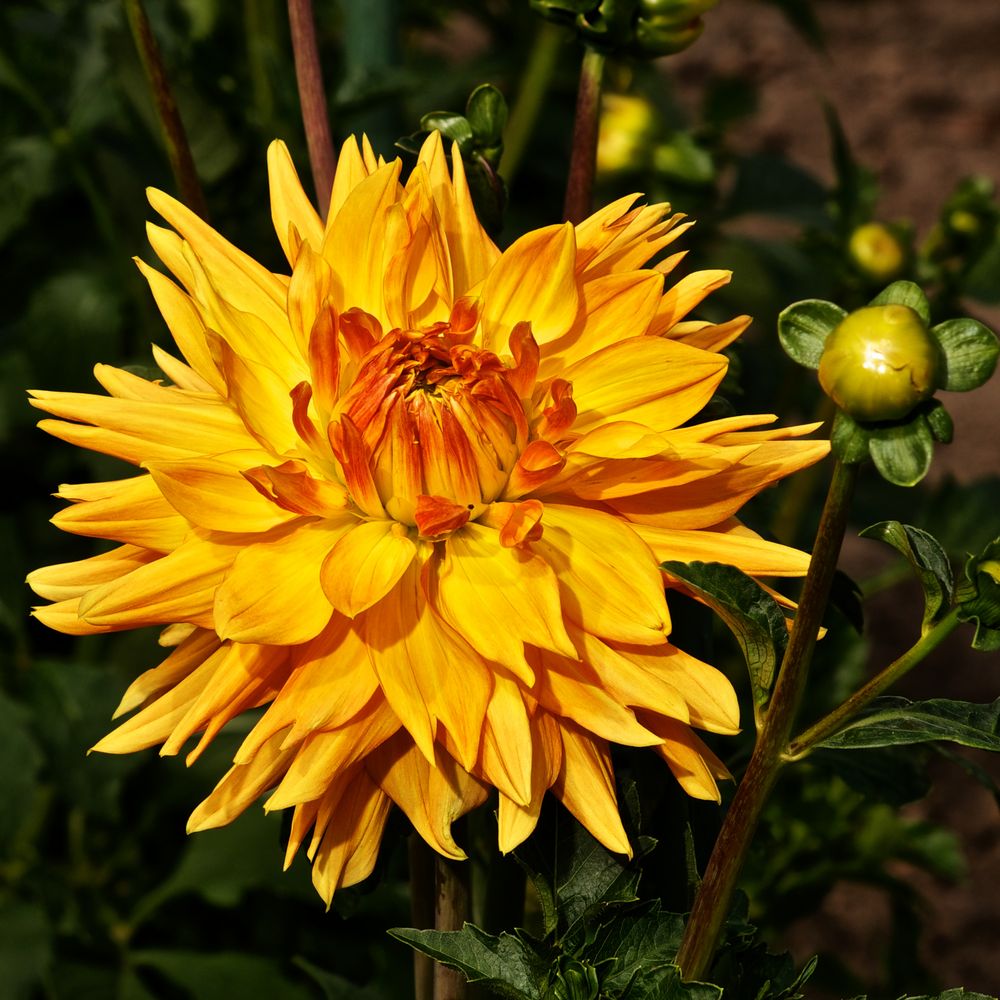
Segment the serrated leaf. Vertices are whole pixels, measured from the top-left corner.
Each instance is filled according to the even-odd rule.
[[[682,581],[712,607],[732,632],[742,650],[750,677],[755,706],[759,707],[767,703],[779,659],[787,643],[787,630],[783,614],[776,601],[753,580],[734,567],[717,563],[684,563],[671,561],[662,564],[662,569]]]
[[[844,411],[838,411],[833,423],[831,434],[831,445],[834,455],[845,464],[857,464],[869,457],[870,445],[872,434],[869,429],[859,424]]]
[[[818,369],[827,337],[847,316],[847,312],[835,304],[824,300],[812,299],[793,303],[780,313],[778,319],[778,334],[783,350],[796,362],[812,369]]]
[[[930,327],[931,319],[929,303],[926,295],[920,287],[911,281],[896,281],[889,285],[871,301],[870,305],[876,306],[887,305],[902,305],[908,307],[918,314],[926,325]]]
[[[933,437],[925,417],[919,414],[904,423],[872,429],[869,445],[869,452],[876,467],[883,478],[896,485],[906,487],[914,486],[923,479],[929,469],[933,456]]]
[[[550,963],[538,955],[523,939],[507,933],[495,937],[467,922],[460,931],[419,930],[412,928],[395,928],[388,930],[390,935],[439,962],[462,972],[470,983],[478,983],[511,1000],[542,1000]]]
[[[635,911],[602,925],[585,954],[592,964],[602,966],[601,991],[625,990],[642,972],[674,963],[683,933],[685,921],[684,915],[662,911],[658,900],[645,905],[641,911]]]
[[[995,334],[983,324],[970,318],[948,320],[931,329],[931,334],[938,340],[944,356],[945,366],[944,378],[941,388],[950,391],[967,391],[983,385],[994,373],[1000,353],[1000,345]]]
[[[921,529],[895,521],[884,521],[870,526],[859,533],[861,537],[876,539],[890,545],[904,556],[917,574],[924,592],[924,611],[921,631],[926,632],[950,606],[954,593],[954,577],[949,559],[944,549],[934,537]]]
[[[1000,752],[1000,698],[988,705],[942,699],[915,702],[899,697],[875,699],[865,714],[852,720],[841,730],[818,745],[835,749],[861,749],[904,745],[942,740],[969,747]]]
[[[560,808],[543,814],[543,821],[534,835],[514,852],[515,859],[524,869],[537,891],[542,911],[545,933],[564,941],[573,937],[588,917],[608,905],[635,902],[639,875],[635,862],[610,852],[594,839],[585,828]],[[654,841],[639,837],[637,856],[648,852]]]
[[[698,982],[682,982],[680,971],[676,965],[670,965],[665,967],[653,970],[625,993],[621,995],[621,1000],[719,1000],[723,995],[723,989],[713,984]]]

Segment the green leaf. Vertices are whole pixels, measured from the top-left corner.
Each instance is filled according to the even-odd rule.
[[[783,350],[796,362],[812,369],[818,369],[827,337],[847,316],[846,311],[834,304],[823,300],[814,299],[800,301],[789,306],[780,313],[778,319],[778,334]]]
[[[917,574],[924,592],[924,609],[922,629],[925,633],[951,605],[954,592],[954,577],[949,559],[944,549],[934,537],[921,529],[895,521],[883,521],[868,527],[859,533],[861,537],[876,539],[890,545],[904,556]]]
[[[876,306],[883,305],[902,305],[908,307],[917,313],[926,325],[930,327],[931,319],[929,303],[927,297],[921,288],[913,282],[907,281],[896,281],[891,284],[875,297],[871,301],[870,305]]]
[[[538,894],[546,934],[555,934],[559,940],[571,939],[587,919],[612,904],[634,902],[639,878],[635,857],[632,862],[622,855],[611,853],[593,838],[585,828],[561,809],[549,809],[543,816],[536,833],[516,850],[514,857],[530,878]],[[639,837],[635,855],[646,853],[655,842]]]
[[[636,982],[631,988],[621,995],[621,1000],[720,1000],[724,993],[723,989],[718,986],[701,982],[682,982],[679,968],[675,964],[664,968],[656,969]]]
[[[503,95],[496,87],[487,83],[479,86],[470,94],[466,107],[466,118],[470,126],[476,143],[481,146],[491,147],[500,145],[507,120],[507,105]]]
[[[360,987],[346,978],[320,968],[302,957],[293,958],[293,964],[302,969],[321,989],[325,1000],[383,1000],[383,995],[375,991]]]
[[[685,921],[684,915],[662,911],[658,900],[645,905],[642,911],[633,911],[601,926],[586,953],[587,959],[595,965],[602,966],[601,987],[603,991],[625,990],[639,975],[672,964],[675,960],[683,932]],[[630,997],[642,994],[629,991],[626,995]]]
[[[193,1000],[214,1000],[226,996],[239,996],[243,1000],[270,1000],[276,996],[286,1000],[311,1000],[312,992],[285,976],[277,960],[240,952],[224,952],[206,953],[193,951],[149,949],[129,952],[129,957],[133,966],[153,968],[187,992]]]
[[[948,391],[967,391],[983,385],[994,373],[1000,353],[1000,345],[995,334],[980,322],[967,318],[948,320],[932,328],[931,332],[937,339],[941,346],[945,361],[945,373],[942,388]]]
[[[975,623],[976,629],[972,644],[973,648],[983,651],[994,651],[1000,649],[1000,539],[996,539],[983,548],[981,554],[968,558],[965,568],[965,579],[958,589],[957,599],[960,620]]]
[[[470,983],[478,983],[511,1000],[542,1000],[550,962],[537,954],[523,939],[504,932],[498,937],[486,933],[474,925],[466,923],[460,931],[421,930],[412,928],[395,928],[388,930],[390,935],[439,962],[462,972]]]
[[[783,614],[776,601],[753,580],[734,567],[717,563],[687,562],[664,562],[661,568],[684,583],[711,606],[732,632],[742,650],[750,676],[755,706],[759,707],[767,703],[779,659],[787,643],[787,630]]]
[[[933,437],[926,418],[919,414],[903,423],[890,426],[882,426],[872,429],[869,450],[874,463],[883,478],[896,485],[907,487],[914,486],[923,479],[929,469],[933,454]]]
[[[914,702],[900,696],[875,699],[867,713],[851,721],[842,730],[817,745],[837,749],[859,749],[905,745],[943,740],[969,747],[1000,752],[1000,699],[986,705],[942,699]]]
[[[834,420],[831,433],[831,445],[834,455],[844,464],[858,464],[869,457],[872,434],[870,429],[858,423],[844,411],[838,411]]]
[[[924,414],[934,439],[940,443],[947,444],[953,440],[954,432],[954,424],[950,415],[939,400],[933,399],[928,404],[924,404],[927,408]]]
[[[440,132],[446,139],[457,142],[464,151],[472,146],[473,138],[473,130],[469,121],[463,116],[456,113],[444,111],[436,111],[424,115],[420,120],[421,128],[425,131],[430,132],[436,130]]]

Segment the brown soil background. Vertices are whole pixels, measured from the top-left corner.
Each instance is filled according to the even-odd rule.
[[[733,74],[755,81],[760,90],[760,111],[732,136],[740,151],[776,151],[830,179],[827,136],[820,111],[821,96],[837,107],[857,158],[877,171],[883,189],[882,218],[910,217],[924,234],[958,177],[979,172],[1000,181],[1000,0],[818,0],[816,7],[828,42],[826,55],[809,50],[775,9],[757,0],[725,0],[708,17],[704,37],[693,49],[669,62],[683,99],[696,106],[708,74]],[[968,879],[954,887],[900,866],[897,871],[921,891],[927,903],[927,929],[920,947],[927,966],[947,985],[1000,995],[1000,814],[990,794],[954,767],[939,770],[930,799],[907,812],[957,829],[968,858]],[[887,939],[888,910],[878,891],[845,883],[829,894],[814,917],[791,928],[787,943],[801,959],[818,950],[835,952],[874,985],[879,979],[879,955]],[[999,377],[975,394],[951,396],[947,402],[956,422],[956,443],[936,455],[934,475],[952,474],[962,480],[1000,472]],[[987,701],[998,696],[1000,657],[969,654],[966,634],[961,634],[918,669],[905,694]],[[872,605],[868,621],[879,623],[874,663],[886,663],[912,642],[920,594],[897,589]],[[846,571],[861,577],[869,574],[867,546],[847,546],[843,560]],[[977,310],[984,319],[1000,327],[1000,310]],[[1000,777],[996,763],[982,754],[975,759]]]

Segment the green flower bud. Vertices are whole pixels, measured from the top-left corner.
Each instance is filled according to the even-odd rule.
[[[828,336],[819,365],[819,380],[825,392],[849,415],[863,422],[893,421],[904,418],[921,402],[932,396],[938,387],[942,361],[939,347],[916,312],[903,304],[864,307],[847,316]]]
[[[851,235],[848,244],[848,253],[855,265],[876,284],[884,284],[898,275],[903,269],[905,262],[905,251],[896,235],[884,224],[872,222],[856,228]]]

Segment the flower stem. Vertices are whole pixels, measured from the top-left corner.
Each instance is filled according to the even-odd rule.
[[[301,110],[313,178],[320,215],[325,218],[328,211],[335,170],[335,159],[326,98],[316,36],[312,0],[288,0],[289,21]]]
[[[408,852],[412,926],[419,928],[433,927],[435,911],[434,903],[435,891],[435,854],[415,831],[409,837]],[[414,1000],[433,1000],[433,960],[422,952],[414,951]]]
[[[435,929],[441,931],[459,931],[470,916],[469,862],[458,862],[437,856],[435,875]],[[434,1000],[467,1000],[468,986],[465,975],[461,972],[437,963],[434,967]]]
[[[708,972],[733,895],[764,806],[783,763],[783,756],[808,675],[808,670],[832,584],[859,465],[835,463],[795,621],[761,731],[748,767],[725,817],[687,923],[677,959],[685,980],[699,980]]]
[[[582,221],[591,213],[601,99],[601,89],[605,59],[604,55],[588,47],[584,52],[579,80],[570,163],[564,206],[564,219],[575,224]]]
[[[558,55],[563,39],[563,33],[558,26],[548,22],[542,22],[535,39],[504,135],[504,149],[498,171],[509,185],[517,172],[536,124],[558,60]]]
[[[207,206],[197,173],[189,142],[169,82],[160,51],[141,0],[123,0],[130,28],[153,98],[172,172],[182,201],[200,217],[207,220]]]
[[[876,697],[907,673],[935,649],[955,630],[960,622],[957,607],[953,609],[908,650],[847,699],[838,707],[791,742],[783,759],[789,761],[797,760],[807,755],[813,748],[838,731]]]

